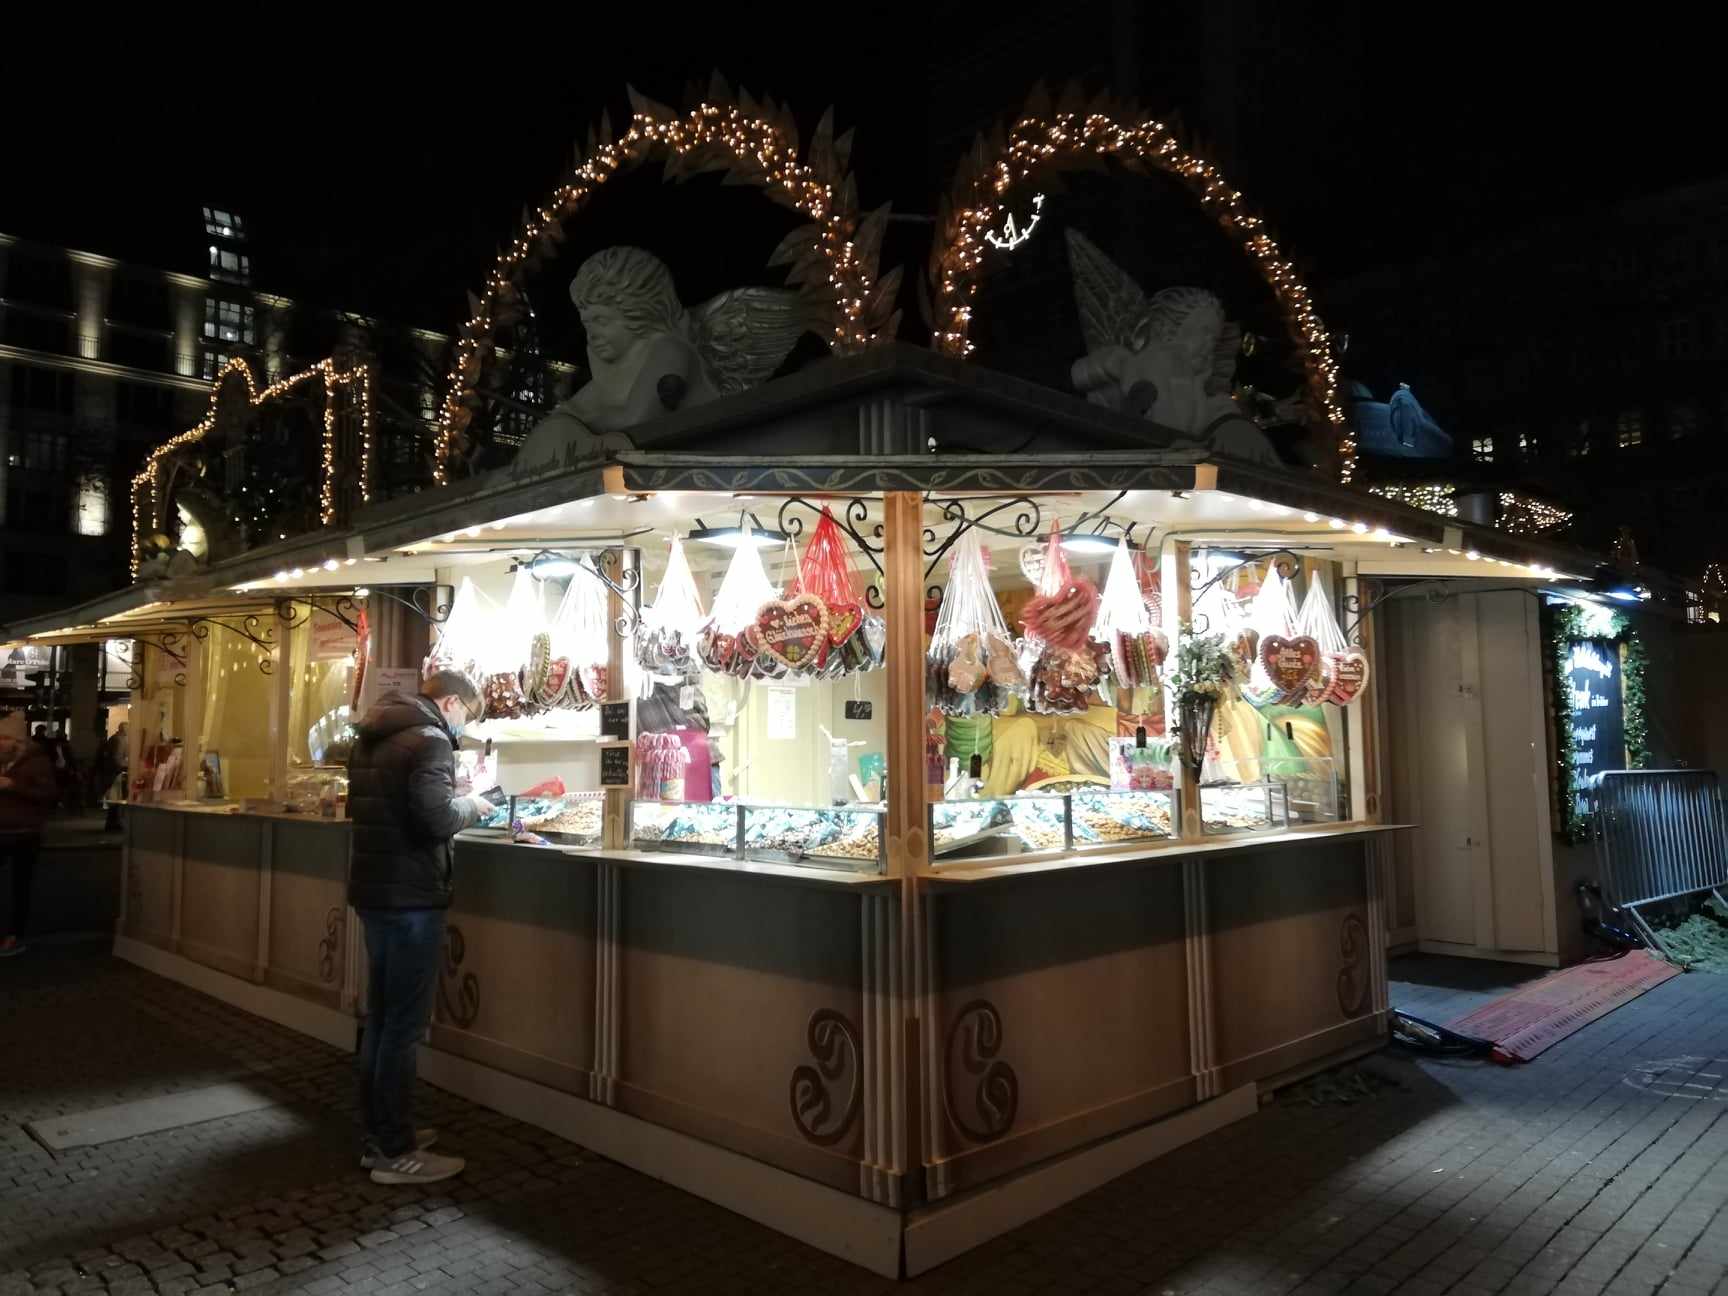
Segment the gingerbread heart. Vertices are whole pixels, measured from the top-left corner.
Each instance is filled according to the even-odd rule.
[[[698,639],[698,654],[704,665],[714,672],[725,673],[731,668],[738,649],[737,637],[708,627],[702,631]]]
[[[864,620],[862,608],[855,603],[829,606],[827,610],[828,620],[828,636],[830,644],[837,649],[846,643],[848,639],[860,629]]]
[[[798,594],[788,599],[770,600],[759,609],[755,623],[764,652],[789,669],[803,671],[818,668],[826,656],[828,633],[828,608],[821,599],[811,594]]]
[[[1369,667],[1365,654],[1356,649],[1349,649],[1341,653],[1328,654],[1331,667],[1332,682],[1326,699],[1340,706],[1349,705],[1359,696],[1368,679]]]
[[[1262,638],[1260,645],[1261,660],[1271,681],[1285,695],[1300,694],[1318,671],[1320,660],[1320,650],[1317,641],[1308,635],[1288,639],[1275,634]]]

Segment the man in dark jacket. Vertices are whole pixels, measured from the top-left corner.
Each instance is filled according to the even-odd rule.
[[[367,1141],[361,1163],[379,1183],[427,1183],[449,1178],[464,1169],[463,1159],[427,1152],[436,1132],[414,1129],[411,1106],[417,1046],[429,1022],[443,946],[446,910],[452,899],[453,836],[487,815],[493,808],[480,797],[456,795],[454,750],[464,727],[480,718],[484,704],[473,682],[460,672],[440,671],[424,682],[418,697],[398,692],[382,697],[358,726],[356,745],[350,758],[349,814],[354,826],[348,899],[363,923],[368,957],[368,1001],[359,1063],[361,1112]]]
[[[0,871],[11,871],[11,906],[7,921],[0,925],[0,959],[25,952],[23,938],[29,919],[35,867],[40,848],[42,828],[56,801],[58,788],[51,756],[42,745],[27,738],[24,712],[16,710],[0,716]]]

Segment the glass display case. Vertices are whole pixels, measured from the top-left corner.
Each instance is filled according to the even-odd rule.
[[[635,849],[736,857],[741,851],[739,805],[729,802],[676,802],[636,800],[630,804],[630,839]]]
[[[510,829],[514,821],[554,844],[595,848],[602,844],[605,793],[597,790],[567,793],[550,797],[518,797],[496,807],[494,814],[478,827]]]
[[[847,805],[822,809],[744,804],[741,808],[743,821],[742,844],[745,859],[796,864],[810,863],[880,873],[885,871],[885,846],[881,829],[883,811],[880,805]]]
[[[932,855],[937,865],[1009,855],[1117,847],[1168,840],[1177,834],[1179,804],[1174,790],[1116,790],[1095,786],[1080,786],[1069,792],[1034,793],[999,799],[945,801],[929,806]]]
[[[1198,790],[1202,833],[1210,835],[1252,833],[1288,828],[1290,824],[1289,800],[1285,784],[1263,780],[1256,783],[1202,784]]]
[[[1340,816],[1340,789],[1333,757],[1270,756],[1252,763],[1227,761],[1209,762],[1199,790],[1202,830],[1207,834],[1266,831],[1306,824],[1337,822]]]

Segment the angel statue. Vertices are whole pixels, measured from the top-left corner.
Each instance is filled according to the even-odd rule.
[[[785,359],[798,339],[816,323],[805,300],[794,290],[750,287],[729,290],[688,311],[679,300],[669,269],[656,256],[638,247],[616,246],[597,252],[584,261],[569,288],[586,333],[590,380],[533,428],[516,457],[514,470],[519,476],[572,466],[608,450],[632,448],[627,430],[671,412],[749,388],[766,379]]]
[[[1221,300],[1209,291],[1193,287],[1171,287],[1147,297],[1133,279],[1086,237],[1070,229],[1066,237],[1077,303],[1088,353],[1073,365],[1071,375],[1076,387],[1093,403],[1141,416],[1227,457],[1274,465],[1280,461],[1264,432],[1237,403],[1231,388],[1241,337],[1240,328],[1227,320]]]

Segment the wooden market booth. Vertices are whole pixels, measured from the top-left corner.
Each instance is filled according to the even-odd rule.
[[[1179,1144],[1251,1114],[1272,1087],[1382,1045],[1387,1029],[1385,901],[1397,807],[1390,803],[1391,716],[1372,608],[1406,581],[1543,590],[1585,570],[1583,556],[1304,476],[1146,445],[1144,422],[908,348],[890,348],[663,419],[603,462],[524,478],[500,473],[364,510],[351,525],[258,550],[176,583],[144,585],[27,628],[37,643],[132,636],[145,646],[133,733],[179,747],[188,773],[217,752],[218,797],[188,776],[128,807],[124,910],[114,945],[119,956],[347,1049],[364,999],[358,925],[344,906],[347,824],[319,813],[338,753],[363,608],[367,686],[414,680],[464,585],[502,610],[521,570],[560,559],[568,584],[605,576],[610,698],[632,706],[486,724],[506,793],[561,777],[573,832],[550,845],[516,845],[501,827],[462,834],[446,961],[421,1075],[885,1274],[916,1274]],[[953,542],[972,531],[1004,603],[1028,592],[1019,559],[1056,523],[1074,551],[1070,561],[1102,583],[1114,542],[1127,535],[1160,587],[1163,629],[1174,645],[1231,582],[1280,568],[1330,602],[1369,660],[1368,684],[1354,701],[1237,718],[1234,757],[1150,791],[1117,789],[1097,755],[1123,734],[1080,716],[996,715],[982,798],[931,797],[925,647]],[[604,755],[643,732],[628,636],[664,573],[671,536],[730,530],[743,516],[776,539],[760,552],[775,584],[826,504],[845,523],[852,570],[883,636],[880,668],[807,681],[698,679],[719,769],[710,796],[675,805],[603,782]],[[738,549],[684,544],[706,599]],[[1541,675],[1506,676],[1526,705]],[[1026,772],[988,782],[1012,752]],[[1539,746],[1521,776],[1546,777]],[[1012,457],[966,447],[1023,443]]]

